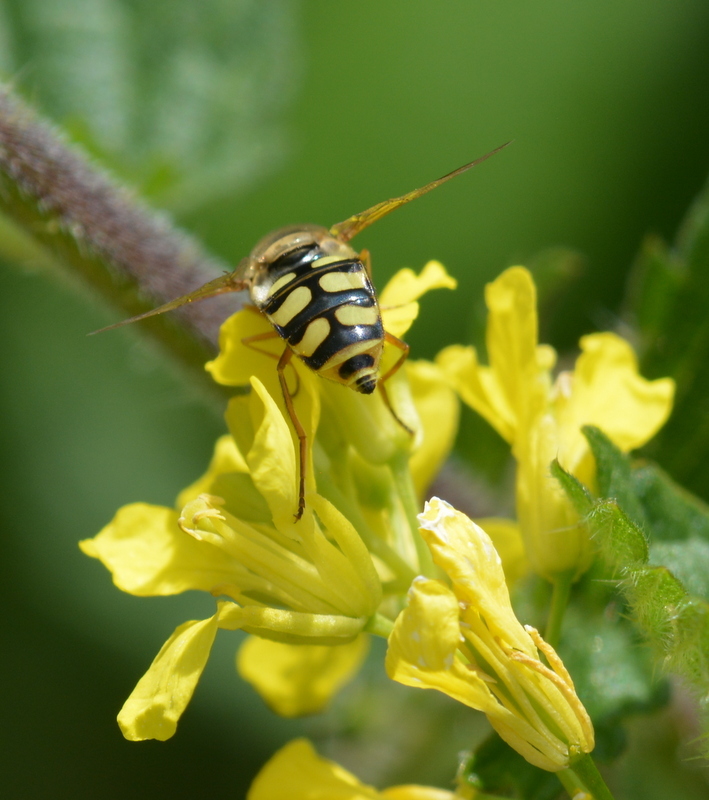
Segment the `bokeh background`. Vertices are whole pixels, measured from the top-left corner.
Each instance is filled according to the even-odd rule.
[[[419,269],[430,258],[440,259],[460,282],[458,292],[431,295],[409,338],[415,356],[429,357],[451,341],[480,341],[483,285],[512,262],[533,265],[543,290],[545,338],[566,353],[581,333],[622,325],[628,273],[646,234],[672,238],[709,171],[709,6],[702,0],[597,0],[593,3],[462,0],[363,0],[357,3],[274,0],[0,0],[0,70],[19,92],[106,166],[228,262],[236,263],[262,234],[296,221],[332,224],[387,197],[401,195],[513,138],[515,143],[492,160],[371,228],[356,243],[371,249],[378,286],[402,265]],[[304,721],[279,721],[234,674],[233,659],[239,635],[223,635],[176,737],[168,743],[126,743],[113,720],[123,701],[177,623],[211,614],[209,599],[194,596],[144,601],[118,593],[99,564],[80,555],[76,542],[97,532],[122,504],[138,500],[167,504],[204,469],[223,421],[161,354],[128,329],[87,339],[86,333],[118,318],[86,292],[57,277],[4,233],[0,279],[0,431],[3,477],[0,483],[2,628],[0,754],[3,797],[49,798],[243,796],[250,779],[278,745],[303,732],[370,782],[425,781],[445,786],[453,773],[455,748],[469,746],[477,733],[449,704],[417,699],[426,727],[407,725],[401,692],[379,693],[382,669],[375,663],[325,717]],[[642,719],[629,724],[631,745],[612,775],[620,796],[698,798],[707,796],[706,773],[688,763],[668,721],[663,740],[649,739]],[[466,415],[459,453],[491,480],[505,471],[495,437]],[[639,763],[648,786],[627,786]]]

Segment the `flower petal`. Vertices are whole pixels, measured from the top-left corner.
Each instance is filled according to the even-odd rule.
[[[593,551],[588,530],[579,519],[578,515],[557,480],[551,475],[550,464],[558,456],[561,445],[558,423],[553,414],[543,414],[531,425],[523,442],[519,442],[517,449],[518,464],[516,480],[517,514],[527,553],[533,569],[548,580],[554,581],[559,574],[572,570],[579,577],[591,563]]]
[[[416,785],[403,785],[401,786],[391,787],[382,791],[380,796],[389,800],[455,800],[461,796],[449,791],[436,788]]]
[[[200,621],[191,621],[179,626],[157,655],[148,671],[140,680],[118,715],[118,721],[125,738],[134,741],[153,739],[164,741],[174,735],[179,719],[190,700],[207,661],[218,627],[218,613],[211,618]]]
[[[444,501],[435,497],[425,504],[424,512],[418,516],[421,527],[421,533],[431,549],[434,561],[451,579],[457,599],[469,603],[477,609],[494,635],[529,655],[536,656],[536,651],[528,635],[521,626],[512,609],[501,561],[488,535],[468,517]]]
[[[260,410],[261,421],[256,423],[256,434],[252,448],[246,456],[254,483],[268,504],[276,527],[291,524],[298,505],[297,489],[298,481],[295,453],[291,434],[288,425],[276,403],[259,379],[255,377],[252,379],[255,407]]]
[[[443,266],[437,261],[429,261],[419,275],[407,268],[398,271],[380,294],[379,298],[384,329],[393,335],[400,338],[406,333],[418,315],[419,307],[417,300],[424,294],[432,289],[441,288],[455,289],[458,283],[448,274]]]
[[[214,495],[223,496],[223,493],[215,489],[215,483],[223,474],[238,473],[248,473],[248,467],[232,436],[227,434],[219,438],[215,445],[214,453],[207,472],[191,485],[182,490],[177,500],[176,507],[181,508],[204,493]]]
[[[477,351],[472,346],[452,345],[443,349],[436,357],[436,364],[440,367],[445,378],[458,393],[463,401],[487,421],[508,443],[512,443],[517,431],[517,420],[504,391],[491,368],[481,365],[478,360]]]
[[[438,690],[472,708],[489,713],[496,713],[501,709],[482,678],[468,668],[455,656],[461,641],[458,598],[440,581],[419,577],[410,585],[408,606],[399,615],[390,636],[385,665],[388,676],[393,680],[408,686]]]
[[[323,414],[327,416],[324,427],[333,429],[356,449],[363,459],[373,464],[387,463],[400,451],[408,452],[412,445],[412,437],[395,418],[383,399],[382,393],[378,391],[369,396],[330,381],[320,380],[320,390],[323,406]],[[404,373],[402,369],[386,382],[387,391],[393,407],[401,419],[411,430],[419,431],[420,423],[408,384],[404,377]]]
[[[636,448],[648,441],[666,421],[671,411],[674,393],[674,380],[667,378],[649,381],[639,374],[636,356],[630,344],[613,333],[599,333],[582,337],[580,344],[583,352],[578,359],[572,376],[562,373],[555,386],[555,410],[560,426],[560,463],[582,480],[585,476],[578,474],[577,469],[588,451],[588,445],[580,430],[583,425],[596,425],[624,452]]]
[[[475,523],[487,533],[500,557],[507,585],[511,587],[529,572],[530,566],[526,555],[519,524],[514,520],[490,517],[490,518],[475,519]]]
[[[423,435],[421,443],[410,458],[409,465],[418,495],[422,496],[451,452],[457,431],[460,411],[457,397],[451,388],[446,384],[441,371],[434,363],[423,361],[407,362],[406,371],[416,407],[421,421]]]
[[[486,341],[490,365],[515,417],[517,430],[526,430],[526,420],[534,419],[546,406],[549,386],[549,372],[553,365],[554,355],[550,348],[538,348],[538,327],[536,301],[536,289],[530,272],[523,267],[513,267],[506,270],[494,281],[486,286],[485,297],[489,312]]]
[[[381,796],[375,790],[360,783],[356,777],[335,763],[318,756],[310,743],[304,739],[298,739],[289,743],[275,754],[262,769],[252,784],[247,795],[247,800],[283,800],[285,794],[290,800],[376,800]]]
[[[313,645],[289,645],[252,636],[244,640],[237,657],[237,669],[242,678],[251,683],[264,700],[275,712],[284,717],[294,717],[317,713],[325,709],[334,695],[356,675],[365,659],[369,648],[369,637],[361,635],[350,643],[332,647]]]
[[[257,347],[248,347],[242,343],[244,339],[273,331],[272,327],[265,316],[252,308],[245,308],[229,317],[221,326],[219,339],[220,353],[215,359],[207,363],[206,368],[217,383],[229,386],[248,386],[252,375],[256,375],[264,379],[263,373],[269,371],[275,374],[275,361],[263,354],[268,351],[279,358],[286,344],[278,337],[257,343]]]
[[[122,507],[112,521],[95,538],[79,542],[84,553],[101,561],[112,574],[114,584],[123,591],[139,596],[173,595],[191,589],[210,591],[212,587],[226,581],[233,570],[231,558],[219,549],[197,541],[178,528],[178,512],[168,508],[139,503]]]

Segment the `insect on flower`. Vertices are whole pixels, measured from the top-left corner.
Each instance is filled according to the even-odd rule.
[[[102,329],[104,331],[176,309],[186,304],[224,293],[248,290],[252,304],[273,326],[273,331],[243,339],[243,345],[252,346],[258,341],[280,337],[287,343],[277,365],[279,381],[288,413],[299,440],[299,498],[296,520],[302,516],[305,505],[306,434],[296,414],[284,371],[295,354],[318,375],[366,394],[372,394],[378,386],[387,406],[398,423],[410,432],[391,406],[384,383],[403,365],[409,351],[408,345],[383,329],[380,310],[372,280],[370,256],[366,249],[358,253],[347,243],[358,233],[387,214],[481,163],[507,146],[507,142],[483,156],[424,186],[399,197],[386,200],[327,229],[316,225],[299,225],[282,228],[265,236],[231,273],[224,274],[192,292],[145,313]],[[385,342],[401,350],[401,356],[384,375],[380,375],[380,364]]]

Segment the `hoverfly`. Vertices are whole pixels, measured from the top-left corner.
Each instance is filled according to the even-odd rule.
[[[306,434],[296,414],[284,371],[294,355],[319,375],[364,394],[372,394],[378,386],[387,406],[398,423],[410,433],[391,406],[384,383],[402,366],[408,355],[409,346],[383,329],[376,293],[372,283],[371,264],[368,251],[356,252],[348,243],[357,234],[392,211],[481,163],[511,143],[507,142],[483,156],[422,187],[401,196],[384,201],[327,229],[316,225],[298,225],[279,229],[260,240],[249,255],[240,262],[233,272],[224,274],[189,293],[147,312],[102,329],[107,330],[170,311],[192,302],[224,293],[248,290],[252,304],[273,325],[273,331],[242,340],[247,345],[270,338],[282,337],[286,344],[276,368],[287,411],[299,440],[299,500],[295,520],[301,519],[305,506]],[[383,376],[379,371],[385,341],[402,351],[400,357]]]

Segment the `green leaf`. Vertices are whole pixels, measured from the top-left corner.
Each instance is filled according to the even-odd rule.
[[[656,659],[662,667],[678,673],[704,698],[709,683],[709,602],[693,591],[705,596],[709,585],[709,544],[704,537],[683,529],[672,538],[649,547],[643,532],[614,500],[603,498],[595,501],[585,519],[604,560],[620,579],[618,586],[628,606],[628,616],[651,646]],[[685,520],[693,520],[700,531],[705,532],[705,516],[702,506],[664,479],[659,471],[651,472],[648,466],[637,485],[645,490],[654,483],[662,489],[656,494],[650,493],[652,501],[652,522],[666,529],[672,522],[664,516],[674,510],[679,511],[674,523],[679,529]],[[610,457],[611,470],[606,463],[603,483],[607,487],[617,484],[619,474],[625,502],[633,506],[642,503],[642,495],[629,492],[635,478],[612,453],[600,432],[585,430],[601,458]],[[573,501],[583,494],[578,485],[569,479],[556,464],[552,469]],[[609,638],[617,651],[611,660],[628,667],[622,656],[624,644]],[[585,615],[582,627],[584,631],[580,647],[584,646],[585,633],[592,617]],[[709,709],[703,708],[705,730],[709,730]],[[573,674],[584,675],[582,663],[571,670]],[[653,561],[663,559],[665,563],[654,565]],[[705,747],[705,755],[709,756],[709,747]],[[587,653],[586,664],[592,659]]]
[[[596,462],[596,471],[599,493],[602,497],[616,500],[625,513],[639,526],[644,527],[646,523],[644,511],[633,483],[631,460],[626,454],[622,453],[601,430],[593,426],[583,426],[582,431],[590,446]]]
[[[292,98],[298,73],[293,5],[285,0],[208,0],[202,4],[186,0],[173,0],[168,4],[137,0],[127,3],[120,0],[0,0],[0,63],[8,76],[20,75],[20,85],[37,105],[120,176],[136,184],[158,204],[183,211],[248,185],[268,170],[284,151],[279,114]]]
[[[643,532],[625,513],[614,500],[601,500],[596,502],[586,519],[594,535],[594,539],[606,561],[618,572],[622,573],[634,565],[646,563],[648,555],[648,542]]]
[[[704,598],[709,598],[709,542],[698,537],[691,537],[683,541],[660,542],[650,545],[650,561],[657,564],[661,564],[669,569],[685,587],[688,593]]]
[[[559,482],[579,515],[583,517],[589,513],[593,507],[593,501],[591,496],[587,489],[570,473],[563,469],[556,459],[551,463],[551,473]]]
[[[681,603],[687,599],[687,594],[682,585],[668,569],[663,566],[652,567],[640,566],[635,568],[631,567],[626,570],[626,576],[621,587],[632,610],[633,619],[652,644],[659,655],[666,656],[673,642],[673,633],[676,615]]]
[[[643,508],[649,531],[655,541],[668,541],[696,537],[709,541],[709,508],[698,498],[678,485],[662,470],[656,464],[646,463],[633,468],[632,479],[635,493]]]

